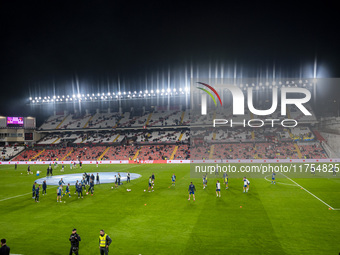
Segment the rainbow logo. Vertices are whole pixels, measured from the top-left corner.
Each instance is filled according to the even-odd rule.
[[[205,86],[211,90],[217,97],[222,107],[222,102],[220,97],[216,90],[211,86],[207,84],[200,82],[196,82],[199,84]],[[198,87],[197,88],[207,93],[213,100],[215,104],[216,107],[217,105],[217,104],[216,100],[212,94],[211,92],[204,88]]]

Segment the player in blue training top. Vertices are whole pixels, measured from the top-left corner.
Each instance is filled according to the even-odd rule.
[[[216,195],[217,197],[221,197],[220,187],[220,183],[218,179],[217,181],[216,186]]]
[[[42,194],[45,195],[46,193],[47,187],[46,180],[43,181],[43,186],[42,187],[43,189]]]
[[[67,194],[69,194],[69,197],[71,197],[70,192],[70,183],[68,183],[67,187],[66,185],[66,190],[64,194],[62,195],[65,196]]]
[[[118,186],[118,185],[117,182],[118,184],[118,179],[116,175],[114,175],[115,181],[115,188],[119,187]]]
[[[99,173],[97,173],[96,178],[96,183],[97,185],[100,184],[100,180]],[[129,179],[129,171],[128,173],[128,181]]]
[[[35,199],[36,183],[35,181],[32,187],[32,199]]]
[[[274,172],[272,172],[272,180],[271,184],[276,184],[276,179],[275,181],[276,173]]]
[[[336,176],[336,169],[337,168],[333,167],[333,176]]]
[[[86,182],[84,177],[81,181],[81,185],[79,186],[83,187],[81,188],[85,190],[83,191],[86,191]]]
[[[64,172],[64,165],[62,163],[62,167],[60,171]]]
[[[94,180],[91,180],[89,186],[88,191],[86,194],[90,193],[89,192],[90,190],[91,192],[91,196],[93,196],[94,188]]]
[[[315,175],[315,168],[313,167],[311,167],[311,174]]]
[[[154,186],[155,180],[155,176],[153,172],[151,177],[152,181],[152,185]]]
[[[77,188],[78,196],[78,200],[80,198],[80,194],[82,199],[83,197],[82,189],[83,191],[82,183],[79,183]]]
[[[175,186],[176,181],[176,177],[174,173],[171,178],[172,181],[172,185]]]
[[[224,182],[227,190],[228,188],[228,176],[225,172],[224,178]]]
[[[60,185],[58,186],[65,184],[65,181],[64,183],[63,178],[61,178],[58,184]]]
[[[195,187],[192,182],[191,182],[188,189],[189,195],[188,201],[189,200],[190,200],[191,193],[193,195],[193,199],[195,202],[195,191],[196,191]]]
[[[35,194],[35,202],[41,202],[39,201],[40,191],[40,186],[41,188],[40,184],[36,189]]]
[[[203,189],[205,189],[207,185],[207,178],[206,180],[207,176],[205,175],[204,174],[202,179],[203,181]]]
[[[122,184],[120,184],[121,176],[119,172],[118,172],[117,180],[118,184],[118,186]]]
[[[75,184],[75,191],[74,193],[75,195],[78,190],[78,186],[79,184],[78,179]]]
[[[63,191],[63,189],[62,185],[59,185],[58,189],[57,187],[57,203],[59,199],[61,203],[62,202],[61,199]]]

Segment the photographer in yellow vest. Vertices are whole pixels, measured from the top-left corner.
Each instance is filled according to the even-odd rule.
[[[109,245],[112,243],[112,239],[106,234],[105,234],[104,230],[100,230],[99,243],[100,254],[103,255],[108,255]]]

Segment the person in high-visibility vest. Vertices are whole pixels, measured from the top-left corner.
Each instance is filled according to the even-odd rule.
[[[112,243],[112,239],[106,234],[105,234],[104,230],[100,230],[99,243],[100,254],[103,255],[108,255],[109,245]]]

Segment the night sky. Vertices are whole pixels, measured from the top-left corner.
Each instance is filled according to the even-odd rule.
[[[260,4],[255,1],[251,4],[238,1],[232,4],[227,1],[223,4],[210,1],[199,2],[149,1],[141,2],[115,1],[106,2],[102,1],[28,1],[20,4],[14,1],[1,1],[1,57],[0,78],[1,86],[0,115],[21,115],[26,114],[24,105],[30,94],[48,89],[52,90],[54,84],[57,89],[76,77],[93,81],[117,77],[143,77],[144,73],[161,68],[174,67],[191,61],[204,62],[214,59],[231,63],[236,62],[245,68],[256,70],[260,67],[275,65],[287,71],[298,70],[301,65],[312,65],[316,55],[319,63],[326,71],[320,76],[327,77],[340,77],[338,10],[335,4],[320,2],[315,6],[312,1],[304,5],[298,5],[293,2],[285,2],[278,5],[268,4]]]

